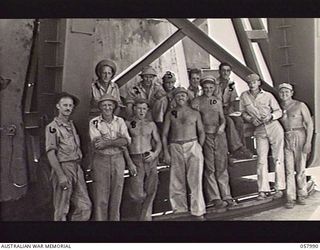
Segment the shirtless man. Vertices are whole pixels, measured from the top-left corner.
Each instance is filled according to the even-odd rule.
[[[145,119],[149,108],[147,99],[136,99],[133,109],[135,114],[132,120],[126,122],[132,142],[128,147],[131,159],[134,162],[129,164],[130,173],[134,167],[135,169],[136,175],[129,178],[127,183],[129,195],[132,204],[132,210],[136,212],[136,220],[143,221],[151,221],[152,209],[153,201],[156,193],[158,182],[157,166],[158,156],[162,148],[160,137],[158,133],[156,124],[152,121]],[[155,143],[155,148],[153,151],[151,142],[153,139]]]
[[[200,81],[204,94],[201,96],[194,99],[191,106],[195,108],[200,112],[204,126],[204,129],[206,134],[203,148],[205,168],[204,171],[204,192],[206,196],[208,206],[212,205],[218,208],[237,205],[233,199],[232,199],[230,191],[228,169],[227,171],[228,163],[228,155],[227,140],[225,130],[226,121],[223,113],[223,109],[221,100],[213,94],[217,90],[216,85],[216,79],[209,76],[204,78]]]
[[[294,93],[292,84],[283,83],[279,85],[279,96],[282,101],[280,104],[283,110],[283,115],[280,120],[285,132],[285,145],[284,149],[287,184],[287,199],[286,208],[290,209],[294,207],[294,201],[296,198],[296,204],[305,205],[305,199],[307,195],[307,187],[305,171],[307,158],[307,154],[311,152],[311,144],[313,133],[313,122],[308,107],[302,102],[292,99],[293,93]],[[296,170],[296,175],[293,174]]]
[[[165,162],[171,164],[170,181],[170,185],[169,189],[170,195],[170,200],[172,208],[175,213],[186,212],[188,211],[187,199],[187,184],[190,188],[191,194],[190,209],[192,215],[196,216],[196,219],[202,220],[205,213],[205,204],[202,191],[203,158],[202,147],[205,139],[205,135],[200,113],[187,105],[188,95],[188,91],[182,87],[178,87],[174,94],[177,107],[169,111],[166,115],[164,125],[162,138],[163,144]]]

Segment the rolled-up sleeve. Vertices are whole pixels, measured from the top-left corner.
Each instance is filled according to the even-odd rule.
[[[121,118],[119,118],[119,133],[120,137],[128,139],[127,140],[129,145],[130,143],[131,145],[131,138],[129,134],[128,129],[126,125],[124,120]]]
[[[53,125],[49,124],[50,125],[46,126],[45,139],[46,152],[53,150],[57,151],[58,147],[57,144],[58,146],[57,130]]]
[[[270,96],[270,108],[271,106],[273,120],[276,120],[282,117],[282,111],[280,107],[280,106],[275,98],[271,93]]]
[[[94,119],[90,120],[89,125],[89,133],[91,141],[93,141],[97,138],[101,137],[101,134],[97,127],[98,122],[99,122],[97,118],[92,118]]]

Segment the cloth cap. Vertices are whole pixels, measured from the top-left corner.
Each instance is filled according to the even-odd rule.
[[[175,97],[178,93],[182,93],[182,92],[187,94],[188,96],[188,90],[183,87],[178,87],[174,90],[173,94]]]
[[[200,84],[202,87],[204,83],[210,83],[215,84],[216,83],[216,79],[215,78],[211,76],[206,76],[208,77],[205,77],[200,80]]]
[[[141,72],[140,75],[140,76],[145,75],[151,75],[156,76],[156,72],[153,67],[149,66],[145,67],[144,67]]]
[[[74,105],[77,106],[79,105],[80,101],[77,97],[66,92],[59,92],[61,93],[57,93],[55,97],[55,103],[57,104],[61,99],[65,97],[69,97],[69,98],[73,99]]]
[[[247,82],[260,80],[260,77],[256,74],[249,74],[246,78],[246,80]]]
[[[293,90],[293,86],[291,84],[287,83],[283,83],[278,86],[279,91],[281,88],[286,88],[292,90]]]
[[[116,98],[113,96],[107,93],[106,93],[99,99],[98,104],[99,106],[100,104],[100,103],[107,100],[109,101],[113,101],[115,103],[116,107],[118,106],[118,102]]]
[[[99,73],[100,69],[104,66],[108,66],[112,68],[113,72],[113,77],[116,73],[117,67],[115,63],[113,61],[106,59],[105,60],[101,60],[96,66],[95,68],[95,72],[98,78],[99,76],[100,78]]]
[[[162,79],[163,81],[167,80],[171,80],[176,81],[176,78],[174,73],[170,71],[168,71],[163,75]]]

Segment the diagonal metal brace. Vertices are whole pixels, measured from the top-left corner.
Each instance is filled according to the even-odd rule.
[[[117,83],[119,87],[123,86],[125,84],[141,71],[143,67],[148,65],[154,61],[171,48],[186,36],[181,30],[179,30],[174,33],[168,38],[152,50],[143,56],[125,70],[115,77],[113,81]],[[192,22],[195,27],[199,26],[207,20],[205,19],[197,19]]]
[[[178,28],[186,35],[201,47],[220,61],[227,62],[231,64],[235,73],[240,77],[245,80],[245,79],[248,74],[255,73],[252,69],[244,65],[229,53],[226,51],[218,44],[211,38],[205,33],[196,27],[196,26],[186,19],[167,19]]]

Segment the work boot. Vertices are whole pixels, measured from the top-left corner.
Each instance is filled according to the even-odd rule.
[[[204,215],[198,216],[192,215],[192,220],[195,221],[206,221],[206,219],[205,219]]]
[[[228,199],[227,201],[226,199],[227,205],[227,207],[233,207],[237,205],[237,202],[236,201],[232,199]]]
[[[306,205],[306,202],[304,197],[298,197],[296,203],[300,205]]]
[[[278,199],[282,197],[283,196],[283,192],[281,191],[276,191],[274,195],[273,194],[273,199]]]
[[[257,198],[257,200],[263,200],[267,198],[267,195],[263,192],[259,192],[259,194]]]
[[[227,203],[223,201],[220,199],[216,199],[211,201],[214,205],[215,208],[223,208],[227,206]]]
[[[294,204],[293,200],[287,200],[286,204],[285,205],[286,208],[289,209],[293,209],[294,205]]]

